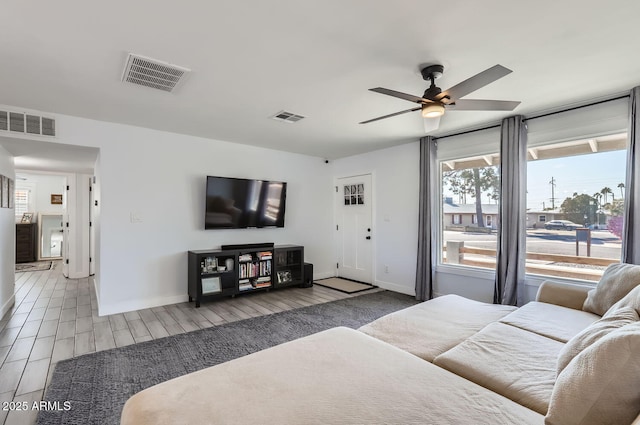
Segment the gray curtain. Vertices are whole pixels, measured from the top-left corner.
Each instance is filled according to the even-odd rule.
[[[420,172],[419,195],[419,218],[417,262],[415,291],[417,300],[423,301],[433,298],[434,267],[436,263],[436,251],[433,244],[436,239],[436,230],[432,220],[437,212],[437,204],[436,200],[438,179],[436,158],[437,152],[437,140],[431,136],[427,136],[420,139]]]
[[[527,137],[526,125],[523,121],[523,117],[518,115],[504,119],[501,126],[500,167],[500,229],[498,233],[496,275],[494,293],[494,303],[498,304],[521,305],[523,299],[526,249],[525,242],[526,195]]]
[[[625,187],[624,222],[622,240],[622,263],[640,264],[640,200],[637,195],[640,188],[640,153],[638,150],[638,143],[640,143],[640,116],[638,112],[638,107],[640,104],[640,87],[636,87],[631,90],[629,108],[629,127],[628,131],[629,143],[627,155],[627,163]]]

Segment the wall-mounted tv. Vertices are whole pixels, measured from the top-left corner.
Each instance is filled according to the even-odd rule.
[[[287,182],[283,182],[211,176],[207,176],[206,193],[205,229],[255,228],[272,227],[284,227],[285,209]]]

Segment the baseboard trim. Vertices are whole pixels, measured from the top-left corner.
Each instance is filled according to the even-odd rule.
[[[336,277],[335,273],[328,272],[325,272],[321,273],[314,273],[313,276],[313,280],[319,280],[328,278],[332,277]]]
[[[146,300],[130,300],[103,306],[99,304],[99,316],[103,316],[150,308],[185,302],[188,302],[188,295],[184,294],[185,295],[177,295],[165,297],[158,297]]]
[[[12,294],[9,298],[4,304],[0,310],[0,320],[15,304],[15,294]]]
[[[375,280],[375,285],[383,289],[384,289],[404,294],[406,295],[415,296],[415,288],[409,288],[405,286],[390,282],[379,280]]]

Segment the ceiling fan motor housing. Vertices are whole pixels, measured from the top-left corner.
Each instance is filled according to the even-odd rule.
[[[423,93],[423,98],[427,99],[432,100],[442,92],[440,88],[436,86],[434,80],[442,76],[444,69],[442,65],[431,65],[422,69],[421,72],[423,79],[431,83],[430,87]]]

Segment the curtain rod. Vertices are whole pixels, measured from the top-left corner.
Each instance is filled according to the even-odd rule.
[[[548,116],[556,115],[557,114],[571,111],[600,104],[622,99],[631,97],[627,94],[612,98],[598,101],[583,105],[581,105],[564,109],[535,116],[528,118],[524,118],[523,121],[535,120],[536,119]]]
[[[501,127],[501,124],[496,124],[494,125],[493,125],[476,129],[469,130],[451,134],[439,137],[433,137],[437,140],[443,139],[451,137],[458,136],[471,133],[487,130]]]
[[[579,109],[604,103],[608,102],[622,99],[631,97],[627,94],[608,99],[598,101],[583,105],[568,108],[535,116],[528,118],[523,119],[524,122],[536,119],[561,113]],[[476,129],[469,130],[451,134],[439,137],[433,137],[437,140],[482,131],[501,127],[501,124],[498,124],[489,126]]]

